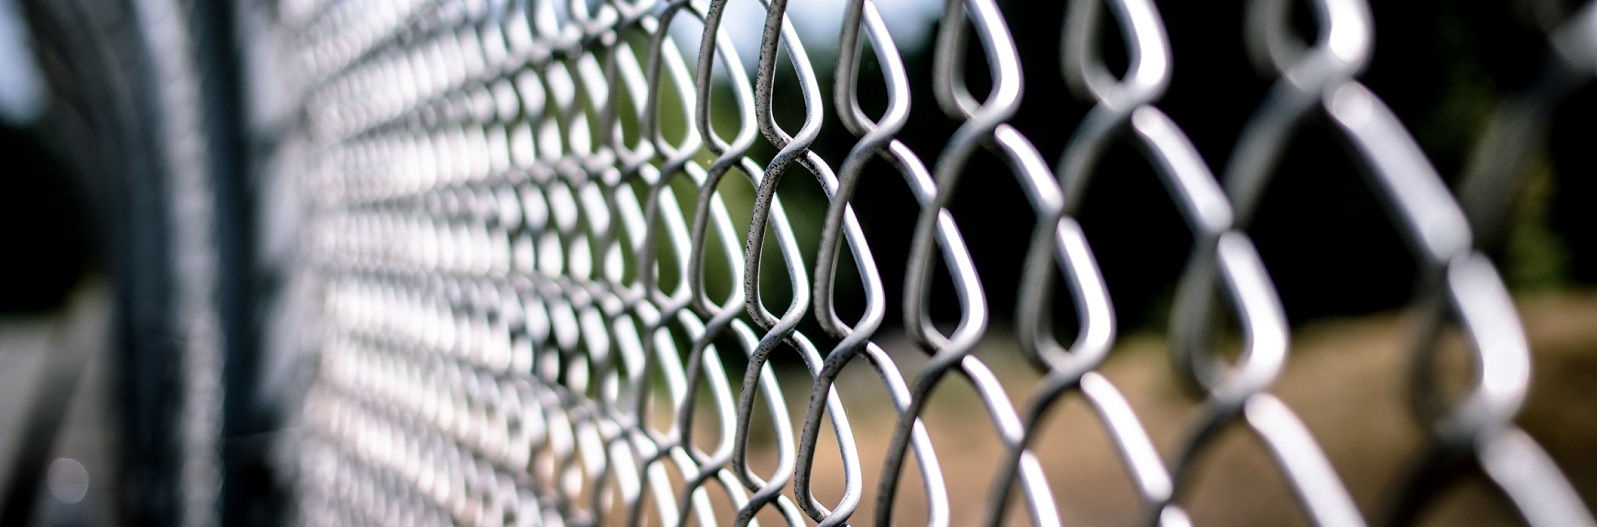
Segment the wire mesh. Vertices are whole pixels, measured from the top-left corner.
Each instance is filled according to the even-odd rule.
[[[1527,521],[1536,525],[1592,525],[1592,515],[1549,457],[1513,420],[1529,389],[1530,355],[1514,305],[1493,263],[1476,247],[1496,243],[1529,133],[1544,133],[1554,104],[1590,79],[1597,62],[1597,10],[1589,6],[1549,33],[1549,73],[1494,121],[1462,185],[1462,206],[1394,113],[1357,79],[1373,53],[1373,20],[1362,0],[1310,0],[1318,34],[1298,36],[1286,0],[1252,1],[1246,35],[1252,59],[1275,78],[1217,178],[1180,126],[1156,106],[1170,84],[1173,60],[1163,20],[1151,0],[1071,0],[1062,28],[1061,68],[1073,96],[1093,105],[1052,160],[1012,125],[1024,86],[1021,55],[995,0],[947,0],[936,27],[931,87],[941,112],[960,125],[934,157],[922,157],[898,139],[910,114],[911,79],[877,4],[853,0],[844,9],[830,103],[782,0],[767,0],[759,49],[740,49],[727,34],[728,1],[333,1],[284,4],[306,90],[301,134],[312,152],[301,172],[312,211],[302,271],[319,289],[304,326],[319,367],[304,406],[305,438],[298,452],[303,520],[312,524],[621,525],[775,521],[793,524],[892,523],[910,502],[929,525],[951,522],[949,479],[975,476],[946,472],[923,416],[934,389],[962,384],[979,396],[972,424],[994,430],[1004,451],[989,482],[982,521],[1059,524],[1061,511],[1035,448],[1040,423],[1066,398],[1079,397],[1108,434],[1149,524],[1184,525],[1192,521],[1178,498],[1191,490],[1193,468],[1225,429],[1241,427],[1257,437],[1310,522],[1328,526],[1411,521],[1463,463],[1477,463]],[[1411,398],[1428,443],[1414,459],[1409,482],[1378,518],[1361,513],[1314,435],[1272,388],[1290,356],[1289,324],[1266,267],[1246,231],[1295,129],[1320,126],[1343,141],[1420,267]],[[1077,216],[1106,149],[1130,143],[1155,170],[1182,216],[1193,243],[1174,297],[1168,354],[1198,403],[1179,442],[1163,455],[1123,393],[1099,368],[1119,340],[1111,296]],[[1034,217],[1023,261],[1013,327],[999,327],[951,204],[978,154],[1000,159],[1017,185]],[[871,206],[856,191],[864,177],[902,178],[919,206],[907,262],[877,261],[854,211]],[[819,226],[797,225],[776,190],[782,178],[812,176],[829,201]],[[1464,335],[1478,373],[1461,395],[1443,390],[1434,355],[1449,332]],[[972,350],[993,332],[1006,332],[1039,381],[1017,388]],[[839,376],[862,369],[877,381],[888,418],[851,422]],[[892,429],[880,467],[864,467],[854,429],[866,426]],[[834,305],[841,269],[851,267],[864,294],[858,317]],[[811,149],[820,133],[856,136],[847,156],[830,162]],[[1125,73],[1112,72],[1096,34],[1109,27],[1124,37]],[[889,314],[882,268],[906,265],[900,314]],[[861,109],[862,75],[880,75],[887,103],[876,116]],[[925,357],[909,362],[879,345],[888,331],[901,331]],[[1057,336],[1051,308],[1060,294],[1077,318],[1074,335]],[[837,489],[817,490],[817,462],[841,466]],[[819,228],[819,244],[808,263],[795,229]],[[752,435],[771,438],[772,464],[757,460]],[[803,375],[778,375],[772,357],[798,360]],[[826,111],[834,111],[846,130],[821,130]],[[1240,352],[1229,356],[1222,332],[1240,334]],[[779,74],[796,80],[797,94],[776,90]],[[778,123],[782,109],[801,109],[800,123]],[[972,68],[989,77],[980,89],[966,85]],[[732,199],[732,183],[751,187],[752,199]],[[952,288],[956,301],[938,306],[938,287]],[[772,295],[772,280],[786,281],[787,295]],[[739,53],[758,56],[751,73]]]

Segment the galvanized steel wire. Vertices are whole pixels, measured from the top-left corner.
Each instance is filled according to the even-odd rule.
[[[950,382],[969,385],[1005,450],[986,504],[989,524],[1023,512],[1034,524],[1059,524],[1058,503],[1032,447],[1041,421],[1067,396],[1083,398],[1117,447],[1149,523],[1183,526],[1191,521],[1179,503],[1194,466],[1224,429],[1239,425],[1258,437],[1311,521],[1325,526],[1412,520],[1456,464],[1473,458],[1533,525],[1592,525],[1592,515],[1543,450],[1512,422],[1528,390],[1529,350],[1508,291],[1475,236],[1500,230],[1513,168],[1524,162],[1524,132],[1544,130],[1554,103],[1591,79],[1597,63],[1597,9],[1590,6],[1550,33],[1550,73],[1496,120],[1466,178],[1461,206],[1400,121],[1357,77],[1373,53],[1373,21],[1363,0],[1311,0],[1320,33],[1306,43],[1293,34],[1285,0],[1251,1],[1247,36],[1254,61],[1277,79],[1216,176],[1178,124],[1158,108],[1174,64],[1163,21],[1151,0],[1071,0],[1062,29],[1061,71],[1075,96],[1093,106],[1055,158],[1011,125],[1025,85],[1015,42],[995,0],[947,0],[936,36],[932,87],[940,111],[960,126],[934,158],[923,158],[897,138],[907,123],[912,83],[879,11],[870,0],[852,0],[846,7],[829,101],[781,0],[761,1],[767,15],[759,49],[736,49],[723,25],[728,1],[327,0],[288,9],[307,90],[302,134],[314,152],[302,175],[313,207],[304,270],[320,288],[311,341],[320,369],[306,397],[301,493],[307,523],[530,525],[748,522],[764,511],[791,524],[892,523],[899,492],[922,493],[929,524],[949,523],[947,478],[921,416],[932,389]],[[1246,228],[1293,132],[1319,115],[1346,143],[1423,270],[1414,305],[1426,316],[1414,352],[1413,401],[1431,442],[1387,517],[1364,518],[1307,426],[1271,389],[1291,353],[1287,316]],[[1116,141],[1132,144],[1154,169],[1191,232],[1193,246],[1177,290],[1168,352],[1201,403],[1176,451],[1163,456],[1118,387],[1097,370],[1118,341],[1112,299],[1077,217],[1103,154]],[[1013,331],[1018,350],[1043,379],[1018,401],[972,349],[991,330],[992,310],[951,205],[974,155],[1002,159],[1037,217],[1025,255]],[[855,213],[866,174],[903,178],[919,207],[908,262],[877,262]],[[878,377],[896,416],[884,466],[868,481],[836,380],[843,370],[868,368]],[[793,175],[815,179],[828,199],[815,262],[805,262],[777,184]],[[908,266],[898,323],[930,360],[907,376],[877,341],[890,316],[880,265]],[[1464,334],[1481,373],[1463,397],[1443,397],[1432,364],[1439,334]],[[841,499],[823,503],[812,491],[820,431],[829,423],[844,473]],[[803,416],[791,416],[770,359],[791,353],[812,379]],[[858,141],[843,159],[830,161],[811,150],[829,110]],[[769,305],[761,295],[767,241],[774,245],[793,295],[785,305]],[[779,463],[760,469],[749,462],[755,413],[769,413]],[[853,265],[863,290],[863,311],[850,321],[834,305],[840,265]],[[957,295],[957,324],[932,324],[933,274],[940,265]],[[748,227],[736,226],[721,181],[742,177],[755,190]],[[1129,66],[1116,76],[1097,47],[1100,24],[1123,35]],[[1075,307],[1079,330],[1067,343],[1053,335],[1051,305],[1061,293]],[[878,116],[861,110],[862,75],[881,74],[887,104]],[[980,97],[965,85],[966,53],[982,52],[992,85]],[[1215,336],[1220,319],[1234,320],[1243,340],[1241,354],[1227,359]],[[779,99],[774,90],[779,64],[790,65],[801,94]],[[804,110],[796,130],[776,122],[777,105]],[[711,261],[730,269],[729,284],[709,284]],[[867,484],[877,487],[871,519],[859,514]],[[778,151],[762,164],[750,152],[762,140]],[[914,463],[918,486],[900,488],[905,463]],[[798,330],[809,319],[828,333],[820,339]],[[864,39],[879,68],[863,72]],[[759,54],[751,75],[738,54]],[[709,422],[717,441],[694,437]],[[694,39],[670,28],[703,28]]]

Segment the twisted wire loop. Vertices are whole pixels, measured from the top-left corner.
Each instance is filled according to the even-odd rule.
[[[867,163],[877,155],[888,161],[906,181],[921,206],[926,207],[937,190],[921,158],[893,136],[904,127],[909,111],[909,80],[894,42],[875,6],[864,0],[853,0],[845,9],[835,81],[834,103],[847,130],[861,138],[842,163],[835,185],[825,186],[831,200],[822,229],[815,274],[815,309],[822,328],[840,340],[817,374],[803,426],[794,484],[797,494],[808,495],[822,400],[843,367],[862,354],[886,387],[893,407],[903,416],[908,416],[913,398],[897,367],[884,351],[870,340],[887,316],[881,275],[849,207]],[[946,525],[948,521],[947,498],[940,469],[927,432],[920,420],[909,418],[907,440],[916,458],[926,496],[928,525]],[[865,307],[860,319],[851,327],[838,316],[832,300],[841,232],[847,237],[864,290]],[[860,35],[869,38],[887,87],[887,105],[881,117],[874,119],[861,109],[859,89]],[[969,280],[974,274],[966,248],[949,212],[939,211],[936,238],[937,242],[954,261],[955,275]],[[846,521],[860,503],[861,482],[851,478],[846,484],[844,495],[830,516],[814,518],[822,525],[838,525]],[[901,448],[887,453],[888,465],[902,464],[905,451]]]
[[[1423,286],[1414,302],[1422,330],[1415,343],[1413,378],[1415,414],[1432,436],[1424,460],[1413,470],[1405,489],[1391,507],[1387,522],[1408,523],[1449,478],[1444,477],[1466,458],[1472,458],[1515,504],[1528,522],[1537,525],[1591,525],[1593,520],[1566,479],[1536,443],[1512,422],[1528,390],[1530,367],[1526,337],[1505,286],[1492,263],[1474,248],[1470,221],[1405,128],[1379,98],[1354,79],[1370,58],[1374,28],[1366,5],[1358,0],[1322,0],[1313,3],[1321,34],[1307,47],[1290,34],[1287,6],[1283,0],[1261,0],[1252,4],[1250,46],[1256,60],[1281,76],[1243,132],[1224,178],[1240,224],[1250,217],[1291,130],[1311,112],[1323,112],[1345,140],[1418,260]],[[1446,318],[1452,320],[1469,340],[1476,371],[1472,387],[1455,401],[1444,400],[1434,362]],[[1580,57],[1582,45],[1589,50],[1591,39],[1576,45],[1592,20],[1589,8],[1571,22],[1571,30],[1554,34],[1557,58]],[[1468,184],[1476,188],[1502,185],[1480,181],[1505,177],[1491,172],[1510,168],[1511,159],[1493,167],[1476,168]],[[1589,67],[1554,64],[1554,80],[1544,80],[1539,89],[1557,91],[1570,81],[1557,78]],[[1473,212],[1482,228],[1501,221],[1502,212],[1480,205]],[[1520,155],[1510,152],[1489,154],[1509,159]]]
[[[1423,500],[1447,484],[1442,476],[1468,458],[1506,493],[1532,525],[1597,525],[1596,520],[1539,445],[1511,422],[1528,389],[1529,349],[1511,302],[1492,264],[1478,252],[1456,258],[1446,269],[1446,300],[1424,299],[1420,316],[1426,330],[1418,336],[1413,400],[1417,414],[1436,423],[1429,457],[1413,471],[1405,497],[1393,507],[1397,522],[1414,516]],[[1531,144],[1539,143],[1557,106],[1597,73],[1597,3],[1588,3],[1549,34],[1548,59],[1534,85],[1507,103],[1491,120],[1461,178],[1459,202],[1477,246],[1488,250],[1504,243],[1508,209],[1522,182],[1514,179],[1528,160]],[[1476,346],[1481,369],[1500,368],[1521,377],[1481,375],[1474,390],[1449,408],[1434,376],[1425,370],[1435,355],[1441,325],[1448,307]],[[1495,355],[1486,349],[1489,345],[1499,347]]]
[[[1425,269],[1417,305],[1425,335],[1415,343],[1415,407],[1434,441],[1387,520],[1408,520],[1463,459],[1478,463],[1535,525],[1590,524],[1590,515],[1542,450],[1511,422],[1529,382],[1526,340],[1498,274],[1470,240],[1502,223],[1501,195],[1528,154],[1510,138],[1545,128],[1554,104],[1597,71],[1597,8],[1588,7],[1551,34],[1548,74],[1500,117],[1467,175],[1461,208],[1390,110],[1354,79],[1370,55],[1372,23],[1361,0],[1314,0],[1321,33],[1307,45],[1292,33],[1285,0],[1255,0],[1249,15],[1250,52],[1279,79],[1244,130],[1222,178],[1215,178],[1180,126],[1157,107],[1171,76],[1171,42],[1151,0],[1071,0],[1063,25],[1062,73],[1076,96],[1092,105],[1054,165],[1010,121],[1022,104],[1021,55],[994,0],[945,0],[935,41],[932,89],[938,108],[959,126],[930,164],[898,138],[909,120],[912,82],[882,13],[871,0],[849,0],[843,10],[830,106],[855,143],[835,165],[813,150],[824,129],[827,96],[783,0],[315,0],[290,13],[305,87],[302,134],[311,151],[304,168],[311,220],[302,267],[321,294],[305,321],[318,368],[304,403],[305,438],[299,452],[303,520],[312,524],[632,525],[893,522],[905,463],[913,456],[929,525],[951,523],[949,485],[923,418],[930,392],[947,382],[968,384],[1004,450],[987,498],[986,523],[1004,523],[1014,493],[1033,524],[1059,525],[1059,506],[1035,452],[1042,420],[1073,393],[1085,401],[1117,450],[1149,524],[1189,525],[1179,498],[1192,467],[1224,429],[1245,426],[1269,452],[1311,520],[1324,526],[1365,523],[1316,439],[1271,388],[1288,358],[1288,328],[1278,294],[1245,228],[1294,128],[1321,112],[1347,140]],[[1202,403],[1169,457],[1162,455],[1120,388],[1099,370],[1117,339],[1111,296],[1078,215],[1105,149],[1118,140],[1139,148],[1194,235],[1191,254],[1178,284],[1170,334],[1172,364]],[[950,205],[973,157],[984,151],[1004,162],[1036,217],[1022,265],[1014,328],[1018,351],[1042,377],[1020,404],[1007,397],[1005,380],[972,352],[990,331],[988,296]],[[917,205],[899,323],[927,362],[908,374],[881,345],[889,319],[882,267],[855,212],[865,177],[901,177]],[[873,482],[843,402],[861,396],[836,382],[845,370],[869,367],[884,390],[894,426]],[[1449,322],[1470,336],[1480,377],[1460,401],[1440,397],[1432,355]],[[828,201],[821,225],[799,225],[784,207],[777,187],[793,171],[807,172]],[[729,1],[765,9],[759,48],[739,50],[730,36]],[[933,276],[939,264],[950,278],[959,317],[947,331],[932,323]],[[837,305],[840,263],[847,249],[864,305],[857,318],[845,319]],[[841,493],[817,492],[822,425],[832,428]],[[1104,20],[1123,36],[1130,66],[1111,73],[1095,45]],[[1080,329],[1068,345],[1055,338],[1050,310],[1056,294],[1068,294]],[[965,85],[967,54],[980,51],[992,84],[980,98]],[[1244,341],[1238,358],[1226,360],[1216,335],[1221,318],[1234,320]],[[865,111],[862,76],[878,73],[887,104],[876,116]],[[812,269],[795,232],[817,226],[820,237]],[[762,280],[785,276],[790,296],[775,307]],[[796,130],[777,122],[778,104],[803,114]],[[778,360],[803,364],[807,378],[776,375]],[[777,97],[779,75],[797,83],[798,97]],[[807,391],[802,417],[783,398]],[[824,336],[799,330],[811,320]]]
[[[1266,391],[1285,363],[1289,336],[1279,299],[1250,239],[1233,225],[1233,210],[1220,186],[1181,129],[1153,104],[1169,85],[1171,48],[1154,5],[1146,0],[1106,1],[1124,38],[1130,65],[1119,79],[1110,72],[1096,51],[1096,30],[1102,11],[1097,0],[1076,0],[1069,7],[1063,52],[1064,74],[1075,92],[1096,102],[1067,145],[1058,167],[1067,211],[1078,210],[1095,163],[1109,142],[1124,135],[1147,156],[1191,229],[1195,246],[1178,287],[1170,334],[1172,359],[1182,378],[1205,393],[1205,402],[1167,473],[1134,416],[1108,416],[1110,409],[1126,408],[1123,398],[1098,376],[1091,379],[1103,395],[1090,391],[1082,367],[1072,368],[1084,394],[1108,423],[1127,422],[1123,429],[1111,429],[1151,516],[1149,522],[1177,525],[1189,522],[1182,508],[1173,503],[1178,486],[1196,458],[1228,423],[1241,422],[1257,435],[1270,452],[1313,521],[1326,526],[1362,524],[1355,506],[1324,455],[1299,419],[1284,403]],[[1227,364],[1209,339],[1217,280],[1244,336],[1243,349],[1234,364]],[[1089,348],[1096,353],[1081,360],[1101,361],[1107,342]]]

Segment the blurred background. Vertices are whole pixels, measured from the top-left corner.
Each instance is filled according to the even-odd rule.
[[[288,266],[303,240],[292,150],[283,141],[300,123],[301,81],[283,69],[296,41],[279,0],[179,1],[164,20],[154,0],[0,0],[0,386],[0,525],[174,525],[205,505],[186,502],[179,483],[214,488],[216,519],[227,525],[276,525],[290,520],[290,480],[278,452],[305,378],[292,327],[283,327]],[[1417,263],[1344,147],[1322,122],[1296,135],[1249,228],[1295,328],[1294,359],[1276,391],[1301,414],[1364,509],[1379,506],[1424,433],[1406,417],[1405,308],[1416,293]],[[1550,453],[1588,504],[1597,504],[1597,329],[1597,84],[1587,82],[1562,102],[1524,164],[1504,236],[1486,246],[1516,298],[1535,353],[1534,389],[1519,422]],[[1548,0],[1477,2],[1372,2],[1377,50],[1362,80],[1394,110],[1449,185],[1457,185],[1492,116],[1535,82],[1547,63],[1549,31],[1572,16],[1577,3]],[[1179,391],[1162,354],[1174,286],[1193,244],[1187,228],[1142,154],[1122,141],[1099,164],[1080,219],[1109,286],[1124,336],[1105,372],[1121,386],[1161,447],[1175,438],[1194,404]],[[1157,2],[1174,48],[1174,81],[1158,106],[1184,129],[1211,168],[1225,167],[1240,130],[1275,80],[1254,70],[1244,47],[1244,2]],[[1012,318],[1032,215],[1016,182],[995,157],[978,154],[952,205],[1001,328]],[[1023,58],[1025,98],[1012,124],[1054,161],[1091,104],[1066,89],[1058,61],[1065,2],[1000,1]],[[1047,430],[1039,447],[1068,518],[1091,524],[1127,524],[1134,500],[1100,430],[1057,424]],[[1228,436],[1193,481],[1192,512],[1200,524],[1276,524],[1302,521],[1259,448]],[[930,162],[959,124],[933,109],[930,49],[942,3],[931,0],[878,0],[913,82],[911,121],[897,137]],[[863,178],[855,207],[884,277],[890,313],[897,313],[917,205],[886,163],[874,162],[885,177]],[[857,139],[838,122],[829,102],[842,0],[794,1],[788,9],[826,92],[827,118],[813,149],[836,167]],[[1511,524],[1520,521],[1481,481],[1468,480],[1422,519],[1429,524]],[[780,188],[806,261],[813,262],[826,198],[812,181],[790,176]],[[751,71],[764,11],[756,1],[731,0],[727,28]],[[1017,387],[1036,382],[1000,330],[977,353]],[[803,115],[798,84],[786,63],[778,66],[776,120],[795,130]],[[939,393],[927,426],[955,427],[971,393]],[[206,138],[205,162],[189,176],[160,152],[183,151],[185,133]],[[218,376],[197,381],[183,355],[208,334]],[[997,440],[980,436],[957,448],[975,452],[959,464],[980,472],[998,456]],[[723,190],[736,224],[746,225],[751,194],[746,186]],[[872,115],[886,103],[868,58],[862,99]],[[914,355],[900,328],[886,328],[881,344],[896,354]],[[161,59],[174,48],[193,53],[192,71],[174,70]],[[859,312],[858,286],[843,277],[841,311]],[[1123,68],[1124,54],[1112,29],[1103,40],[1112,68]],[[213,390],[214,409],[183,406],[195,390]],[[808,384],[793,381],[788,401],[801,410]],[[975,59],[966,78],[982,94],[985,72]],[[196,80],[193,90],[173,94],[173,74]],[[760,140],[750,156],[763,164],[776,149]],[[1062,411],[1058,424],[1086,418],[1077,404]],[[933,305],[954,305],[951,287],[938,287]],[[192,448],[212,430],[214,457]],[[198,275],[215,285],[199,291],[183,286]],[[778,364],[784,375],[803,375],[795,362]],[[1299,7],[1298,19],[1308,33],[1314,22]],[[825,334],[809,319],[800,331]],[[772,250],[765,270],[781,268]]]

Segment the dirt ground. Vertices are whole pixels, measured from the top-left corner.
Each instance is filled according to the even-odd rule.
[[[1366,518],[1380,518],[1406,470],[1416,462],[1422,431],[1408,413],[1408,325],[1404,314],[1394,313],[1313,323],[1294,331],[1291,360],[1273,391],[1298,414],[1317,439]],[[1517,422],[1549,452],[1589,505],[1597,502],[1597,291],[1526,297],[1518,301],[1534,352],[1533,389]],[[1035,446],[1065,522],[1075,525],[1130,525],[1139,522],[1135,495],[1107,436],[1086,406],[1076,396],[1055,408]],[[1295,525],[1308,523],[1258,439],[1234,426],[1209,449],[1180,491],[1180,499],[1199,525]],[[947,481],[954,525],[979,524],[1000,450],[991,425],[973,392],[964,382],[946,382],[931,394],[925,419]],[[1194,415],[1195,401],[1175,383],[1160,335],[1126,335],[1101,370],[1125,394],[1164,457],[1169,460]],[[893,424],[879,382],[868,368],[851,366],[839,380],[867,478],[864,503],[851,519],[855,524],[871,524],[876,477]],[[1521,522],[1508,503],[1479,477],[1461,479],[1428,507],[1420,523],[1428,525],[1512,525]],[[1038,376],[1004,342],[994,341],[976,353],[1003,379],[1011,400],[1022,401]],[[823,427],[816,471],[817,496],[828,504],[838,499],[841,475],[829,426]],[[923,521],[918,475],[910,468],[901,481],[894,523],[914,525]],[[796,378],[783,381],[791,417],[801,420],[809,382]],[[916,370],[923,359],[902,344],[883,343],[908,372]],[[1446,363],[1464,379],[1469,370],[1457,353]],[[1021,509],[1011,508],[1010,524],[1027,524]],[[754,459],[775,460],[768,444]]]

